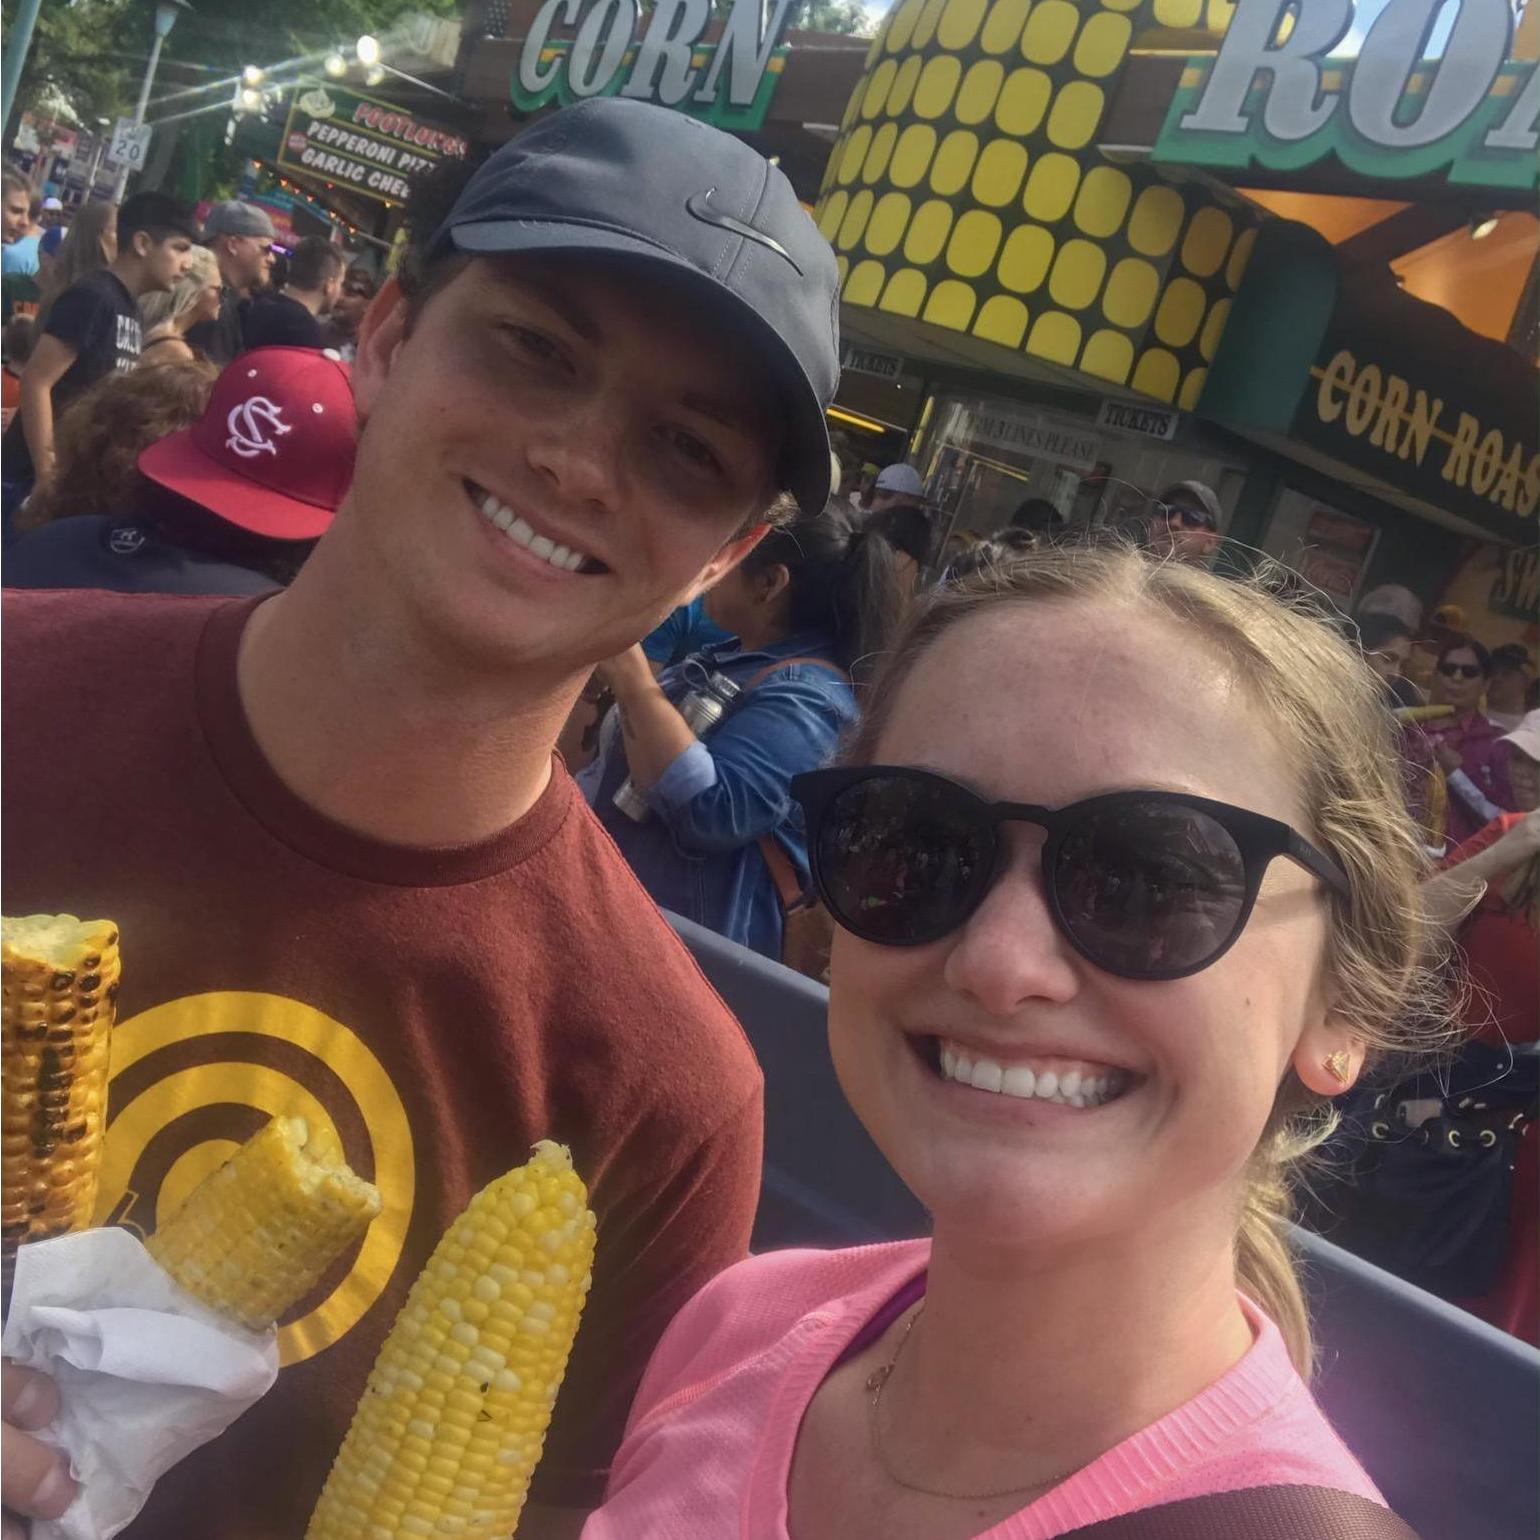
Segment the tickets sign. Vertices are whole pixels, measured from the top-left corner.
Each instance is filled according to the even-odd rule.
[[[277,156],[278,164],[389,204],[405,201],[413,179],[448,155],[463,156],[469,146],[462,135],[390,104],[321,82],[300,82],[293,98]]]

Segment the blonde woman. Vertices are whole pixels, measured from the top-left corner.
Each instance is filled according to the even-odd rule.
[[[169,290],[146,294],[139,303],[144,342],[140,358],[140,366],[190,362],[203,356],[186,341],[186,334],[193,326],[216,319],[220,310],[221,278],[215,254],[204,246],[195,246],[189,254],[188,266],[182,278]]]
[[[1436,1000],[1418,891],[1425,858],[1403,805],[1378,681],[1330,628],[1254,589],[1122,549],[1053,550],[998,564],[937,595],[913,622],[874,687],[845,765],[797,779],[816,885],[835,920],[829,1043],[843,1090],[881,1150],[934,1216],[933,1239],[839,1251],[767,1253],[727,1270],[683,1309],[652,1358],[588,1540],[736,1535],[742,1540],[1049,1540],[1114,1517],[1192,1500],[1208,1517],[1161,1533],[1408,1536],[1310,1397],[1311,1328],[1284,1236],[1286,1166],[1328,1127],[1330,1104]],[[1292,1507],[1272,1529],[1214,1519],[1267,1486]]]

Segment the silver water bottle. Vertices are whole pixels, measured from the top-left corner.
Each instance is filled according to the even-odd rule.
[[[676,703],[676,708],[697,738],[702,737],[721,718],[742,688],[723,674],[714,672],[706,675],[699,684]],[[644,823],[652,811],[641,790],[629,776],[617,790],[612,799],[613,806],[635,821]]]

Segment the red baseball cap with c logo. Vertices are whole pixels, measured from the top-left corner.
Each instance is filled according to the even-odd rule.
[[[334,352],[284,347],[257,349],[240,355],[222,371],[199,422],[146,448],[137,465],[148,478],[244,530],[276,540],[311,540],[326,531],[352,480],[358,425],[348,367]]]

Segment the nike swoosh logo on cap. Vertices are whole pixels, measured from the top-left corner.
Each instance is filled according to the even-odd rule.
[[[686,201],[687,212],[698,220],[755,242],[773,251],[789,263],[800,276],[805,276],[804,271],[783,245],[768,234],[712,206],[711,199],[716,190],[714,186],[703,193],[692,194]]]

